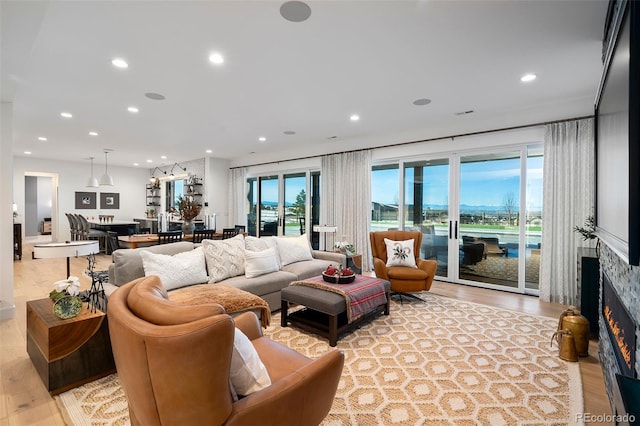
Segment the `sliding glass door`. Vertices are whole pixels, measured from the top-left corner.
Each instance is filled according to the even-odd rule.
[[[247,179],[248,189],[248,210],[247,221],[249,234],[255,236],[300,235],[307,233],[307,218],[311,219],[313,210],[309,204],[307,194],[310,188],[313,192],[312,199],[316,203],[315,210],[319,216],[319,196],[314,194],[319,188],[319,172],[301,172],[299,173],[272,175]],[[315,182],[315,185],[310,185],[310,181]]]
[[[542,145],[481,152],[458,153],[431,159],[417,159],[375,166],[372,171],[372,230],[401,229],[421,230],[422,234],[421,257],[436,260],[438,264],[436,276],[444,280],[512,291],[536,293],[538,289],[541,245],[542,179]]]
[[[421,249],[421,258],[438,260],[437,275],[448,277],[449,259],[449,241],[448,234],[449,212],[449,188],[450,162],[449,158],[410,162],[404,163],[404,202],[403,207],[404,229],[420,230],[423,234]]]
[[[460,156],[459,213],[459,242],[462,258],[459,264],[459,278],[502,286],[517,288],[519,272],[518,258],[519,254],[519,241],[520,171],[520,151],[505,152],[464,156]]]

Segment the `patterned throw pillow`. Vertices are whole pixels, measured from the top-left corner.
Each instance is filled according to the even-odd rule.
[[[395,241],[385,238],[384,240],[387,250],[387,260],[386,267],[395,266],[403,266],[417,268],[415,257],[413,250],[414,244],[414,239],[402,241]]]
[[[224,240],[202,240],[202,246],[204,250],[209,279],[209,283],[213,283],[221,281],[225,279],[245,274],[245,257],[244,259],[245,245],[243,234],[239,234],[232,238]]]
[[[207,275],[205,265],[205,260],[202,248],[199,247],[195,249],[173,255],[159,254],[144,250],[140,250],[140,255],[142,259],[145,276],[158,275],[166,291],[181,287],[196,284],[201,284],[207,282]]]

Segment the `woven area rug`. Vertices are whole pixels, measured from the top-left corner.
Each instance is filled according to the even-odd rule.
[[[557,320],[515,312],[424,293],[425,303],[412,301],[402,304],[392,301],[390,316],[382,316],[339,340],[337,347],[344,351],[346,359],[342,377],[331,412],[324,422],[324,426],[371,425],[513,425],[574,424],[575,414],[583,411],[582,390],[578,364],[564,362],[557,357],[557,347],[550,348],[550,338],[557,326]],[[128,425],[126,401],[115,374],[64,393],[56,398],[71,425]],[[278,313],[264,334],[310,357],[316,357],[330,349],[326,340],[291,327],[281,328]]]

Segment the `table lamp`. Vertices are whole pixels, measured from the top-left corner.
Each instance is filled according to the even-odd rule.
[[[314,225],[313,228],[313,232],[324,233],[324,244],[322,248],[325,252],[326,250],[326,242],[327,234],[330,233],[336,233],[337,229],[337,226],[319,225]]]
[[[76,241],[69,241],[61,243],[34,244],[33,258],[55,258],[66,257],[67,274],[65,278],[70,277],[70,257],[75,257],[99,253],[99,242],[96,240],[80,240]]]

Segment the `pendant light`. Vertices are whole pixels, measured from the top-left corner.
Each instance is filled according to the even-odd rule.
[[[105,172],[106,173],[101,176],[99,184],[102,186],[112,186],[114,185],[112,176],[108,174],[108,166],[107,155],[109,151],[109,150],[104,149],[105,159]]]
[[[94,176],[93,167],[93,163],[94,157],[90,157],[91,163],[91,176],[87,182],[86,187],[92,187],[94,188],[99,186],[97,178]]]

